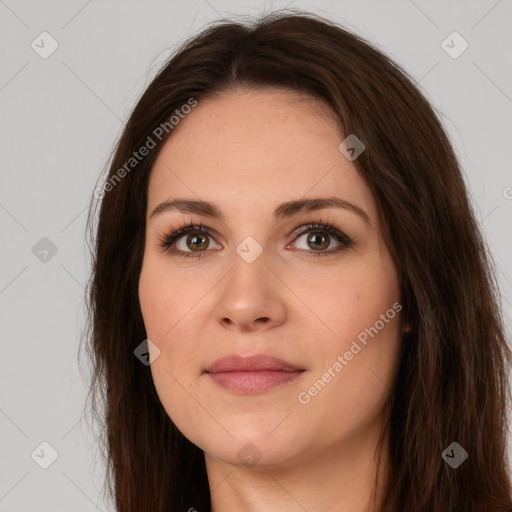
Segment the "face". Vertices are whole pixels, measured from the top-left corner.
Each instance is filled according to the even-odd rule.
[[[151,371],[160,400],[176,427],[206,454],[232,464],[284,465],[318,456],[319,452],[357,445],[381,425],[396,374],[401,342],[401,308],[397,272],[384,241],[374,198],[352,163],[338,148],[344,137],[327,107],[316,100],[290,91],[269,89],[265,91],[238,90],[198,103],[173,131],[156,160],[149,179],[145,250],[139,285],[139,297],[151,353]],[[245,357],[263,355],[283,360],[288,366],[273,365],[268,357],[258,361],[244,359],[246,366],[211,367],[220,358],[234,355]],[[318,198],[335,199],[331,203],[306,202]]]

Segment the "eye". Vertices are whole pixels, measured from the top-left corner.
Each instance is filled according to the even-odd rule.
[[[201,257],[201,253],[204,253],[210,246],[209,238],[213,238],[212,234],[212,230],[206,227],[195,225],[191,223],[179,226],[176,230],[172,231],[161,238],[159,242],[164,252],[169,252],[174,255],[185,257]],[[222,248],[217,244],[216,249]]]
[[[353,245],[354,241],[338,229],[328,224],[320,222],[301,226],[292,233],[299,239],[305,238],[298,250],[306,253],[310,256],[329,256]],[[159,244],[163,251],[182,257],[199,257],[209,249],[211,244],[209,239],[213,239],[213,230],[202,225],[186,224],[165,235],[159,240]],[[214,249],[222,249],[221,245],[217,244]],[[338,243],[333,249],[332,242]]]
[[[299,250],[309,252],[308,256],[328,256],[350,247],[354,244],[354,240],[349,237],[333,226],[325,223],[316,223],[303,226],[297,229],[294,234],[299,236],[298,240],[305,237],[301,247],[298,247]],[[338,243],[332,248],[333,241]]]

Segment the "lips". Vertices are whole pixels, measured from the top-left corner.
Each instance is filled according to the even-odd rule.
[[[283,360],[264,354],[259,354],[254,356],[244,357],[233,354],[216,360],[213,364],[206,369],[206,373],[236,372],[251,371],[249,372],[262,371],[284,371],[293,372],[303,370]]]
[[[287,362],[268,355],[259,354],[251,357],[244,357],[236,355],[231,355],[217,360],[204,371],[217,385],[227,390],[244,394],[262,392],[283,384],[294,380],[306,370],[298,368]]]

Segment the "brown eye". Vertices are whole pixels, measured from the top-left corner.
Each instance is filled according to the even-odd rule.
[[[209,242],[208,235],[198,234],[189,234],[186,238],[182,237],[177,240],[176,247],[180,250],[186,250],[188,249],[194,252],[199,252],[208,248]],[[179,247],[180,243],[184,240],[185,247]]]
[[[309,232],[309,236],[307,238],[307,242],[308,246],[315,250],[320,250],[327,249],[330,243],[330,237],[325,235],[321,232]]]
[[[310,256],[328,256],[337,253],[346,248],[353,247],[354,241],[335,227],[328,224],[310,224],[300,228],[295,233],[297,236],[296,247]],[[334,246],[331,246],[331,242],[334,242]]]
[[[210,229],[201,225],[198,226],[192,225],[185,225],[160,238],[160,244],[164,251],[176,255],[187,257],[199,257],[208,252],[207,249],[221,249],[220,244],[211,244],[209,239],[214,240],[213,233]]]
[[[304,238],[297,248],[309,256],[331,256],[354,245],[355,241],[338,229],[328,224],[320,223],[318,224],[309,224],[297,229],[294,233],[299,241]],[[189,224],[159,238],[159,243],[163,250],[173,255],[185,257],[200,257],[209,253],[212,248],[218,250],[223,248],[217,243],[210,244],[210,239],[215,242],[214,231],[206,227]],[[335,243],[334,247],[330,246],[333,241]]]

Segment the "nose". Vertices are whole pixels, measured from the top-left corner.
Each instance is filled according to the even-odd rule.
[[[214,312],[217,322],[224,328],[246,332],[266,330],[277,327],[285,321],[287,312],[285,297],[286,288],[269,266],[264,252],[254,261],[250,264],[235,253],[233,260],[233,266],[223,281]]]

